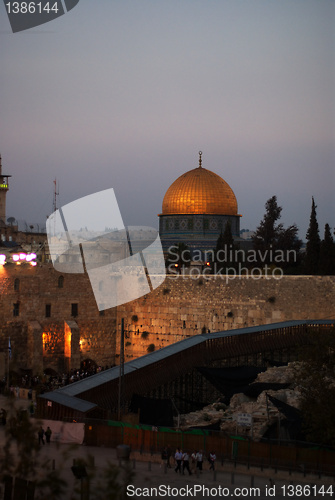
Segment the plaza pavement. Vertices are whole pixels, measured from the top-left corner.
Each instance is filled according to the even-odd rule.
[[[234,467],[231,463],[216,464],[216,472],[209,471],[209,464],[205,461],[203,472],[191,476],[175,473],[174,468],[167,468],[161,465],[160,456],[132,452],[128,462],[121,462],[117,457],[117,449],[79,445],[73,446],[51,442],[40,447],[41,462],[46,470],[62,470],[62,476],[68,483],[66,496],[60,500],[71,500],[80,499],[80,480],[75,478],[71,470],[75,460],[86,460],[88,474],[94,473],[95,477],[91,482],[90,489],[93,494],[99,477],[109,462],[119,468],[122,476],[125,463],[133,475],[129,482],[127,499],[136,498],[150,498],[154,500],[162,498],[173,498],[177,500],[188,498],[195,498],[202,500],[230,497],[237,498],[258,498],[262,499],[277,498],[301,499],[307,496],[313,497],[313,489],[308,493],[308,488],[315,484],[316,487],[334,485],[334,478],[313,476],[311,475],[304,477],[303,473],[289,473],[285,471],[276,472],[272,469],[266,469],[262,471],[258,468],[242,466]],[[0,458],[5,440],[4,427],[0,424]],[[300,494],[300,490],[290,490],[290,484],[295,485],[307,486],[306,494]],[[22,400],[17,400],[16,406],[27,407],[29,402]],[[313,498],[325,499],[332,498],[330,494],[319,495]],[[6,407],[7,401],[0,395],[0,407]],[[157,495],[154,490],[149,488],[157,488]],[[286,486],[285,495],[282,486]],[[208,489],[199,491],[203,487]]]

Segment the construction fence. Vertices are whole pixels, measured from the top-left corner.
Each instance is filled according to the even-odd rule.
[[[264,468],[270,468],[307,473],[324,474],[335,476],[335,449],[326,449],[316,445],[299,443],[291,443],[287,445],[279,444],[272,441],[262,442],[255,442],[241,436],[229,436],[219,431],[200,430],[180,431],[168,428],[154,428],[144,425],[133,425],[128,423],[112,421],[104,423],[85,423],[85,436],[84,441],[87,445],[113,447],[123,444],[129,445],[132,451],[137,451],[141,453],[160,454],[164,447],[170,447],[173,456],[177,447],[192,453],[202,449],[206,458],[212,450],[216,454],[218,463],[231,462]]]

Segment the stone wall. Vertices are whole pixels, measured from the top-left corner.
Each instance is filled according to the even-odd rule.
[[[118,316],[117,353],[119,353],[120,326],[122,316],[125,321],[125,362],[147,353],[148,347],[158,349],[187,337],[206,332],[212,332],[297,319],[335,319],[335,277],[303,276],[285,276],[280,279],[265,277],[256,280],[249,277],[239,277],[227,280],[225,276],[219,277],[200,277],[168,276],[163,284],[150,294],[124,305],[118,307]]]
[[[55,271],[52,265],[46,264],[37,266],[8,264],[0,267],[0,349],[7,360],[8,336],[12,344],[12,357],[11,366],[12,370],[29,369],[36,373],[40,373],[47,368],[52,368],[58,372],[79,367],[81,360],[92,359],[100,366],[110,366],[119,362],[121,318],[125,319],[125,360],[127,361],[147,353],[151,348],[156,350],[188,337],[206,332],[212,332],[297,319],[312,319],[335,318],[335,277],[288,276],[278,279],[263,277],[257,280],[241,276],[226,281],[225,277],[198,277],[168,276],[163,284],[150,294],[122,306],[99,313],[88,278],[83,274],[64,274],[62,284],[59,280],[62,275]],[[77,304],[78,309],[76,317],[72,304]]]
[[[8,264],[0,267],[0,350],[7,351],[9,337],[11,338],[12,352],[11,369],[16,370],[20,368],[30,369],[35,373],[41,373],[43,369],[52,368],[58,372],[72,368],[79,368],[81,360],[92,359],[99,365],[110,366],[115,363],[115,344],[116,312],[113,308],[100,314],[97,308],[89,280],[84,274],[64,274],[60,281],[61,274],[55,271],[52,265],[47,264],[35,267],[25,264]]]

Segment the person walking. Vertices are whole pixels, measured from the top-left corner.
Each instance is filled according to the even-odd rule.
[[[1,408],[1,419],[2,425],[6,426],[7,416],[7,411],[3,408]]]
[[[170,445],[168,445],[167,448],[167,467],[169,468],[173,467],[171,465],[171,456],[172,454]]]
[[[214,472],[215,468],[215,464],[216,456],[214,452],[215,451],[211,451],[209,455],[208,462],[209,460],[210,466],[209,470],[213,470]]]
[[[202,471],[203,459],[203,454],[202,450],[201,450],[197,452],[196,456],[197,466],[196,466],[199,471]]]
[[[197,459],[196,460],[197,451],[194,451],[191,456],[191,469],[192,473],[195,473],[196,469]]]
[[[49,443],[50,443],[50,440],[52,432],[49,426],[48,425],[46,432],[45,430],[46,442]]]
[[[181,466],[182,462],[182,458],[183,454],[179,447],[177,449],[175,455],[176,466],[175,470],[176,474],[179,470],[180,475],[182,472]]]
[[[42,427],[41,425],[38,431],[38,444],[40,445],[42,441],[42,444],[45,445],[44,436],[45,433],[43,428]]]
[[[182,472],[183,476],[185,473],[185,469],[188,471],[189,475],[192,475],[192,473],[189,466],[189,455],[187,451],[186,450],[183,454],[182,459]]]

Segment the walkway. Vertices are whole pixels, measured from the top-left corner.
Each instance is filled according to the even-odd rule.
[[[272,469],[262,471],[257,468],[248,468],[244,466],[239,466],[235,469],[232,464],[217,464],[215,473],[209,470],[208,462],[204,463],[204,472],[190,476],[175,473],[174,468],[168,469],[161,465],[159,456],[141,455],[137,452],[132,453],[129,461],[121,463],[117,457],[116,449],[99,447],[60,445],[53,442],[40,447],[40,463],[44,467],[39,469],[42,474],[52,470],[61,471],[61,476],[67,483],[67,493],[61,500],[80,500],[80,480],[75,478],[71,470],[75,460],[84,460],[88,464],[86,468],[89,475],[94,474],[90,487],[92,493],[97,490],[99,481],[106,466],[110,463],[117,467],[123,475],[126,467],[133,476],[128,482],[127,498],[149,498],[153,499],[166,498],[173,498],[177,500],[184,498],[197,498],[201,500],[223,498],[227,496],[235,498],[281,498],[300,499],[311,495],[321,487],[325,487],[325,492],[333,482],[331,477],[306,476],[297,473],[290,475],[286,472],[276,472]],[[4,426],[0,426],[0,450],[1,458],[5,437]],[[16,406],[25,407],[30,403],[24,400],[16,400]],[[0,395],[0,407],[7,405],[7,400]],[[316,498],[325,499],[332,497],[328,494],[322,495],[320,491]],[[107,500],[112,497],[102,495],[101,500]],[[299,494],[304,487],[305,494]],[[1,492],[0,499],[4,498]]]

